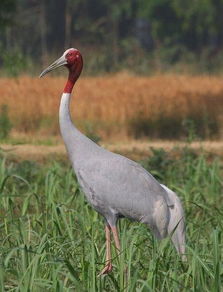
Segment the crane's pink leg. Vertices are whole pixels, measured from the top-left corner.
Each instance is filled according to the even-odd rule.
[[[113,227],[111,227],[111,228],[113,235],[115,243],[116,248],[118,252],[118,256],[120,254],[120,250],[121,248],[119,239],[117,227],[115,226]],[[127,276],[127,266],[125,269],[125,273]]]
[[[106,264],[102,271],[100,272],[98,276],[100,276],[104,274],[106,274],[112,271],[112,267],[111,254],[111,238],[110,233],[111,227],[108,225],[107,224],[105,228],[106,240]]]
[[[111,227],[111,228],[113,235],[115,243],[116,248],[118,251],[119,253],[120,251],[120,243],[118,234],[117,227],[115,226],[113,227]]]

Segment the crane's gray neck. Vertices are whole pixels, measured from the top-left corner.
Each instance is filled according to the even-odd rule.
[[[75,133],[77,129],[75,127],[72,122],[70,114],[70,106],[71,94],[69,93],[63,93],[61,99],[59,111],[59,121],[61,133],[65,143],[66,145],[67,140],[69,140],[70,135],[71,131],[75,131]]]
[[[82,135],[77,129],[72,122],[70,112],[70,106],[71,94],[69,93],[63,93],[61,99],[59,113],[59,121],[61,134],[65,144],[68,154],[72,161],[74,160],[75,153],[77,153],[81,143],[81,137]]]
[[[79,160],[87,157],[88,154],[92,153],[98,146],[89,139],[78,130],[72,122],[70,114],[70,104],[71,94],[69,93],[63,93],[61,99],[59,113],[59,121],[61,134],[65,144],[69,156],[73,164]]]

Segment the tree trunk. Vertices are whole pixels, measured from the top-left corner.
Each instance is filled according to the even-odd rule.
[[[66,19],[65,30],[65,48],[69,48],[71,45],[71,32],[72,16],[72,11],[69,6],[70,5],[67,5],[66,12],[66,17],[65,21]]]
[[[46,9],[47,7],[46,13],[47,11],[46,16],[48,31],[48,38],[47,36],[48,44],[48,49],[52,52],[57,54],[64,50],[65,40],[65,21],[66,7],[67,1],[65,0],[48,0],[46,3]]]
[[[40,34],[41,42],[41,61],[43,66],[45,65],[48,60],[47,42],[46,35],[47,35],[46,16],[46,11],[45,1],[41,1],[40,12],[40,30],[41,36]]]

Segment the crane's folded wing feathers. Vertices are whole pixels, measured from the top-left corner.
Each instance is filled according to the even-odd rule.
[[[90,202],[100,213],[105,212],[106,208],[107,208],[124,216],[143,221],[145,216],[152,216],[154,210],[159,213],[158,206],[162,209],[166,205],[171,204],[164,188],[163,189],[156,179],[141,166],[135,162],[128,159],[120,155],[110,153],[113,155],[109,155],[109,160],[106,156],[96,157],[78,170],[77,175],[84,192],[87,198]]]

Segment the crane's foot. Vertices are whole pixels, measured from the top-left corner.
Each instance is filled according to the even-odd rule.
[[[112,271],[113,267],[111,263],[108,263],[98,275],[99,278],[102,274],[103,275],[110,273]]]

